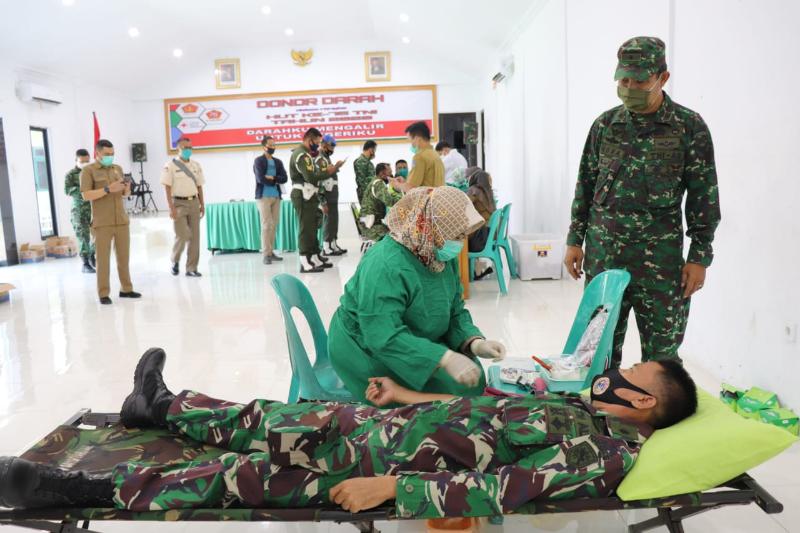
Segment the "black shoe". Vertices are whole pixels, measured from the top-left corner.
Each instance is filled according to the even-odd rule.
[[[73,472],[13,457],[0,457],[0,507],[15,508],[58,507],[113,507],[114,486],[109,473],[103,476],[91,476],[82,471]]]
[[[279,262],[284,260],[285,259],[281,257],[274,254],[274,253],[269,256],[269,258],[273,261],[277,261]]]
[[[272,257],[270,256],[264,256],[262,261],[264,265],[271,265],[272,263]]]
[[[96,268],[96,258],[95,254],[92,254],[89,259],[89,261],[92,267],[95,268]]]
[[[135,370],[134,381],[134,390],[125,400],[120,411],[120,419],[124,426],[129,428],[166,427],[166,417],[169,406],[175,397],[164,384],[162,373],[165,364],[166,354],[162,348],[151,348],[145,352],[139,361]]]
[[[488,267],[480,274],[475,276],[474,279],[477,280],[475,281],[480,280],[493,273],[494,272],[492,267]]]
[[[179,264],[177,263],[173,263],[171,270],[172,275],[173,275],[177,276],[179,273]]]
[[[317,261],[322,264],[318,266],[320,266],[324,269],[325,268],[332,268],[333,264],[320,254],[316,254]]]
[[[100,303],[104,305],[108,305],[112,304],[112,301],[110,297],[106,296],[107,297],[101,297],[99,301],[100,301]]]
[[[83,265],[82,268],[82,272],[85,273],[96,273],[96,271],[87,260]]]
[[[312,255],[307,255],[301,259],[300,264],[300,269],[301,273],[316,273],[323,272],[324,268],[320,265],[317,265],[312,259]]]
[[[188,277],[202,277],[202,274],[197,271],[187,271],[185,275]]]
[[[120,291],[119,296],[123,298],[140,298],[141,294],[137,292],[133,291],[125,292]]]

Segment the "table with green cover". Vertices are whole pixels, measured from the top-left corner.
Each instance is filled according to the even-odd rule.
[[[212,251],[259,251],[261,247],[261,229],[259,212],[255,201],[206,204],[207,248]],[[276,232],[275,249],[283,251],[296,251],[298,247],[297,237],[299,226],[295,210],[289,200],[282,200],[280,208],[280,217]]]

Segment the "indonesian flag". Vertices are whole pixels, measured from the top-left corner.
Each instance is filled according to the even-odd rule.
[[[95,146],[100,138],[100,130],[98,121],[95,112],[93,112],[93,117],[94,139],[94,144]]]

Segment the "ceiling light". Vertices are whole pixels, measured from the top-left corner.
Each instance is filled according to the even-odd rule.
[[[69,6],[67,7],[74,5],[74,0],[62,0],[62,4],[65,6]]]
[[[404,44],[409,44],[411,41],[409,37],[405,36],[403,36],[402,39],[401,39]]]
[[[272,10],[271,11],[271,7],[267,5],[263,5],[261,9],[262,14],[266,15],[270,15]]]
[[[177,48],[173,50],[173,56],[177,58],[178,58],[182,57],[183,53],[182,49]]]
[[[284,31],[284,32],[286,36],[290,36],[294,35],[294,30],[291,28],[286,28]]]
[[[128,33],[130,37],[135,38],[139,36],[140,34],[139,30],[135,27],[131,27],[130,29],[129,27]]]
[[[400,13],[400,18],[401,22],[409,22],[410,18],[408,14],[404,13],[402,13],[401,15]]]

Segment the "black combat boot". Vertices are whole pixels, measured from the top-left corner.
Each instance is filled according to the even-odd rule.
[[[92,265],[89,257],[88,256],[83,258],[83,262],[82,271],[84,273],[96,273],[95,269]]]
[[[75,507],[113,507],[114,486],[109,473],[102,476],[93,476],[83,471],[73,472],[32,462],[14,457],[0,457],[0,507],[15,508],[26,508],[64,506]]]
[[[164,350],[159,348],[151,348],[144,353],[137,365],[134,377],[134,391],[125,399],[120,413],[121,421],[125,427],[132,428],[159,427],[166,427],[166,418],[169,407],[175,397],[164,384],[162,373],[166,357]]]

